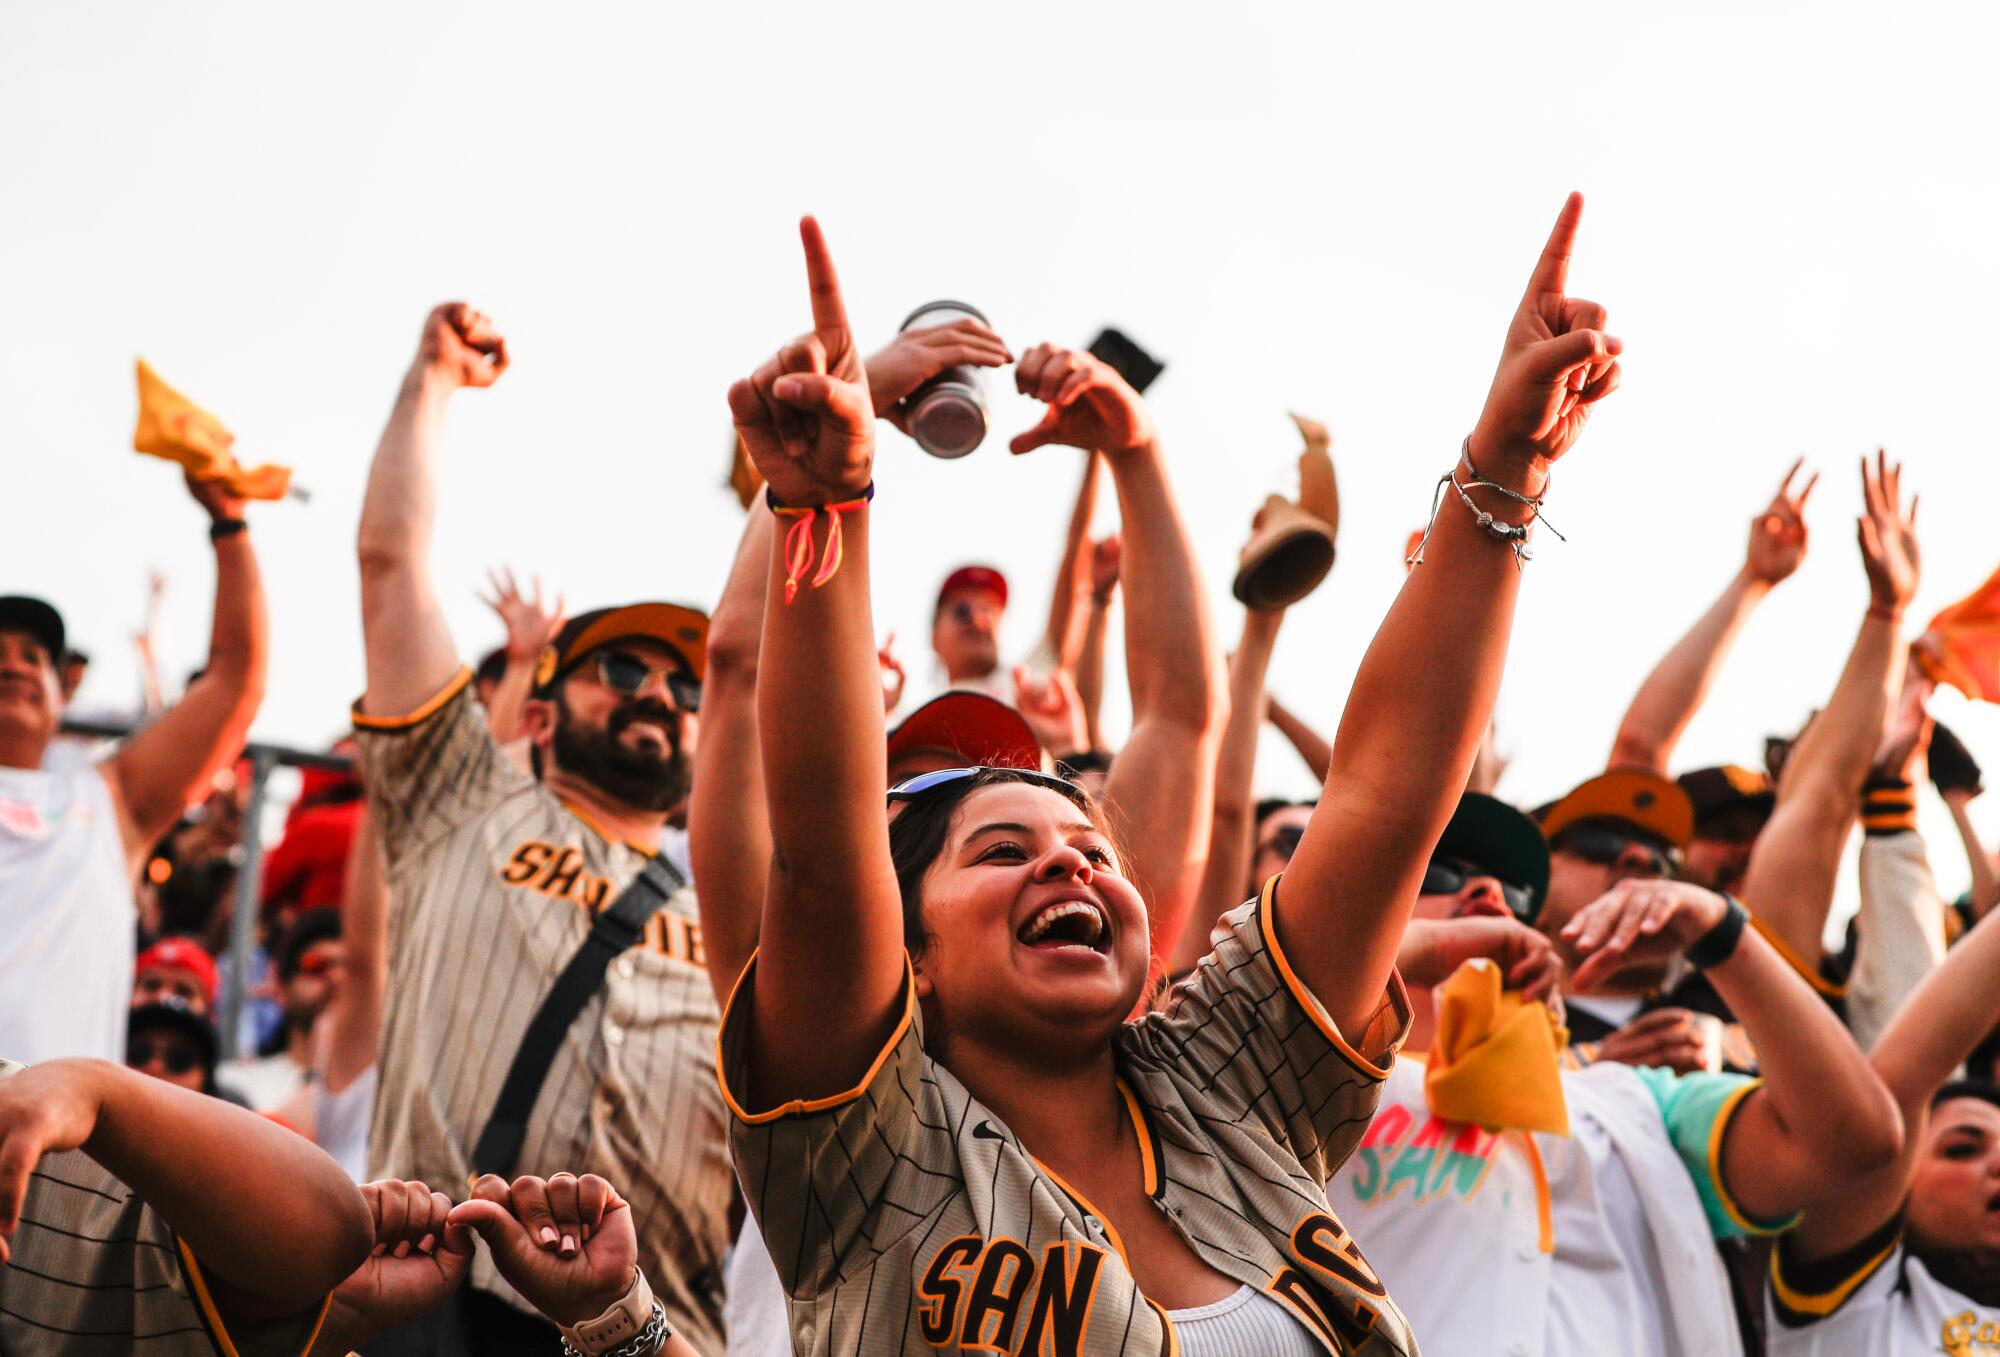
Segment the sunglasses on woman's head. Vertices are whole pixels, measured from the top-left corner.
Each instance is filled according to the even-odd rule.
[[[913,801],[931,791],[988,773],[1004,773],[1007,781],[1017,781],[1045,787],[1059,792],[1080,806],[1086,805],[1085,795],[1077,786],[1061,778],[1035,770],[1012,768],[963,767],[937,770],[912,777],[890,788],[887,795],[889,803]]]
[[[685,712],[697,712],[700,706],[701,683],[683,668],[673,664],[655,664],[629,652],[605,649],[595,654],[596,673],[605,687],[622,696],[631,697],[645,691],[655,676],[660,677],[676,708]]]
[[[1490,870],[1449,857],[1438,856],[1432,858],[1426,869],[1420,893],[1426,895],[1456,895],[1474,878],[1485,877],[1495,881],[1508,908],[1516,917],[1525,920],[1530,916],[1534,894],[1529,888],[1506,882]]]
[[[1650,859],[1649,870],[1665,878],[1677,875],[1681,863],[1678,851],[1637,831],[1607,824],[1579,824],[1566,829],[1556,836],[1552,848],[1570,853],[1596,865],[1607,866],[1616,864],[1630,847],[1636,846],[1646,851]]]

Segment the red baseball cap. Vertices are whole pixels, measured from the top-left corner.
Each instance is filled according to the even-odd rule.
[[[953,593],[966,590],[986,590],[996,594],[1002,607],[1007,604],[1008,588],[1004,575],[993,567],[982,565],[968,565],[959,568],[946,577],[939,590],[937,608],[942,609],[946,599]]]
[[[949,751],[965,765],[1041,769],[1043,752],[1031,727],[1014,707],[976,692],[956,691],[944,694],[917,709],[888,735],[888,757],[891,762],[904,755],[924,748]]]
[[[138,956],[135,966],[135,977],[155,968],[173,968],[192,973],[201,984],[207,1003],[212,1006],[216,1001],[219,979],[216,962],[203,947],[189,938],[175,936],[161,939]]]

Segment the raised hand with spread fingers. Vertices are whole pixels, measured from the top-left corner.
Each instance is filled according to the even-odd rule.
[[[1861,464],[1865,512],[1857,521],[1857,535],[1871,589],[1871,609],[1898,618],[1915,594],[1920,579],[1921,561],[1915,529],[1917,497],[1911,497],[1907,510],[1903,509],[1900,485],[1902,465],[1887,463],[1886,452],[1879,449],[1872,469],[1865,457]]]
[[[1750,577],[1766,585],[1779,584],[1797,570],[1807,551],[1809,534],[1804,516],[1805,506],[1819,478],[1818,472],[1813,472],[1795,494],[1791,486],[1805,463],[1802,457],[1794,461],[1769,505],[1752,522],[1744,569]]]

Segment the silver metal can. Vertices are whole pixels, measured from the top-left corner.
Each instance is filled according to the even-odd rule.
[[[953,459],[968,455],[982,443],[987,431],[988,412],[983,378],[978,370],[965,365],[947,369],[920,387],[906,399],[906,423],[911,437],[931,456]],[[901,324],[900,331],[934,328],[968,318],[987,323],[985,315],[967,303],[941,299],[920,306]]]

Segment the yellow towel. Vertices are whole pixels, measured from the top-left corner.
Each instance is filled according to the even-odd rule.
[[[1568,1032],[1555,1024],[1546,1006],[1504,989],[1498,966],[1478,958],[1465,964],[1433,992],[1437,1015],[1436,1036],[1427,1063],[1425,1084],[1428,1106],[1441,1118],[1480,1125],[1490,1131],[1516,1129],[1568,1136],[1569,1122],[1557,1058]]]
[[[140,409],[134,435],[134,450],[179,463],[194,479],[219,481],[237,498],[275,500],[284,498],[290,487],[291,469],[273,464],[246,469],[237,462],[230,448],[235,438],[217,418],[170,387],[141,359],[136,364]]]

